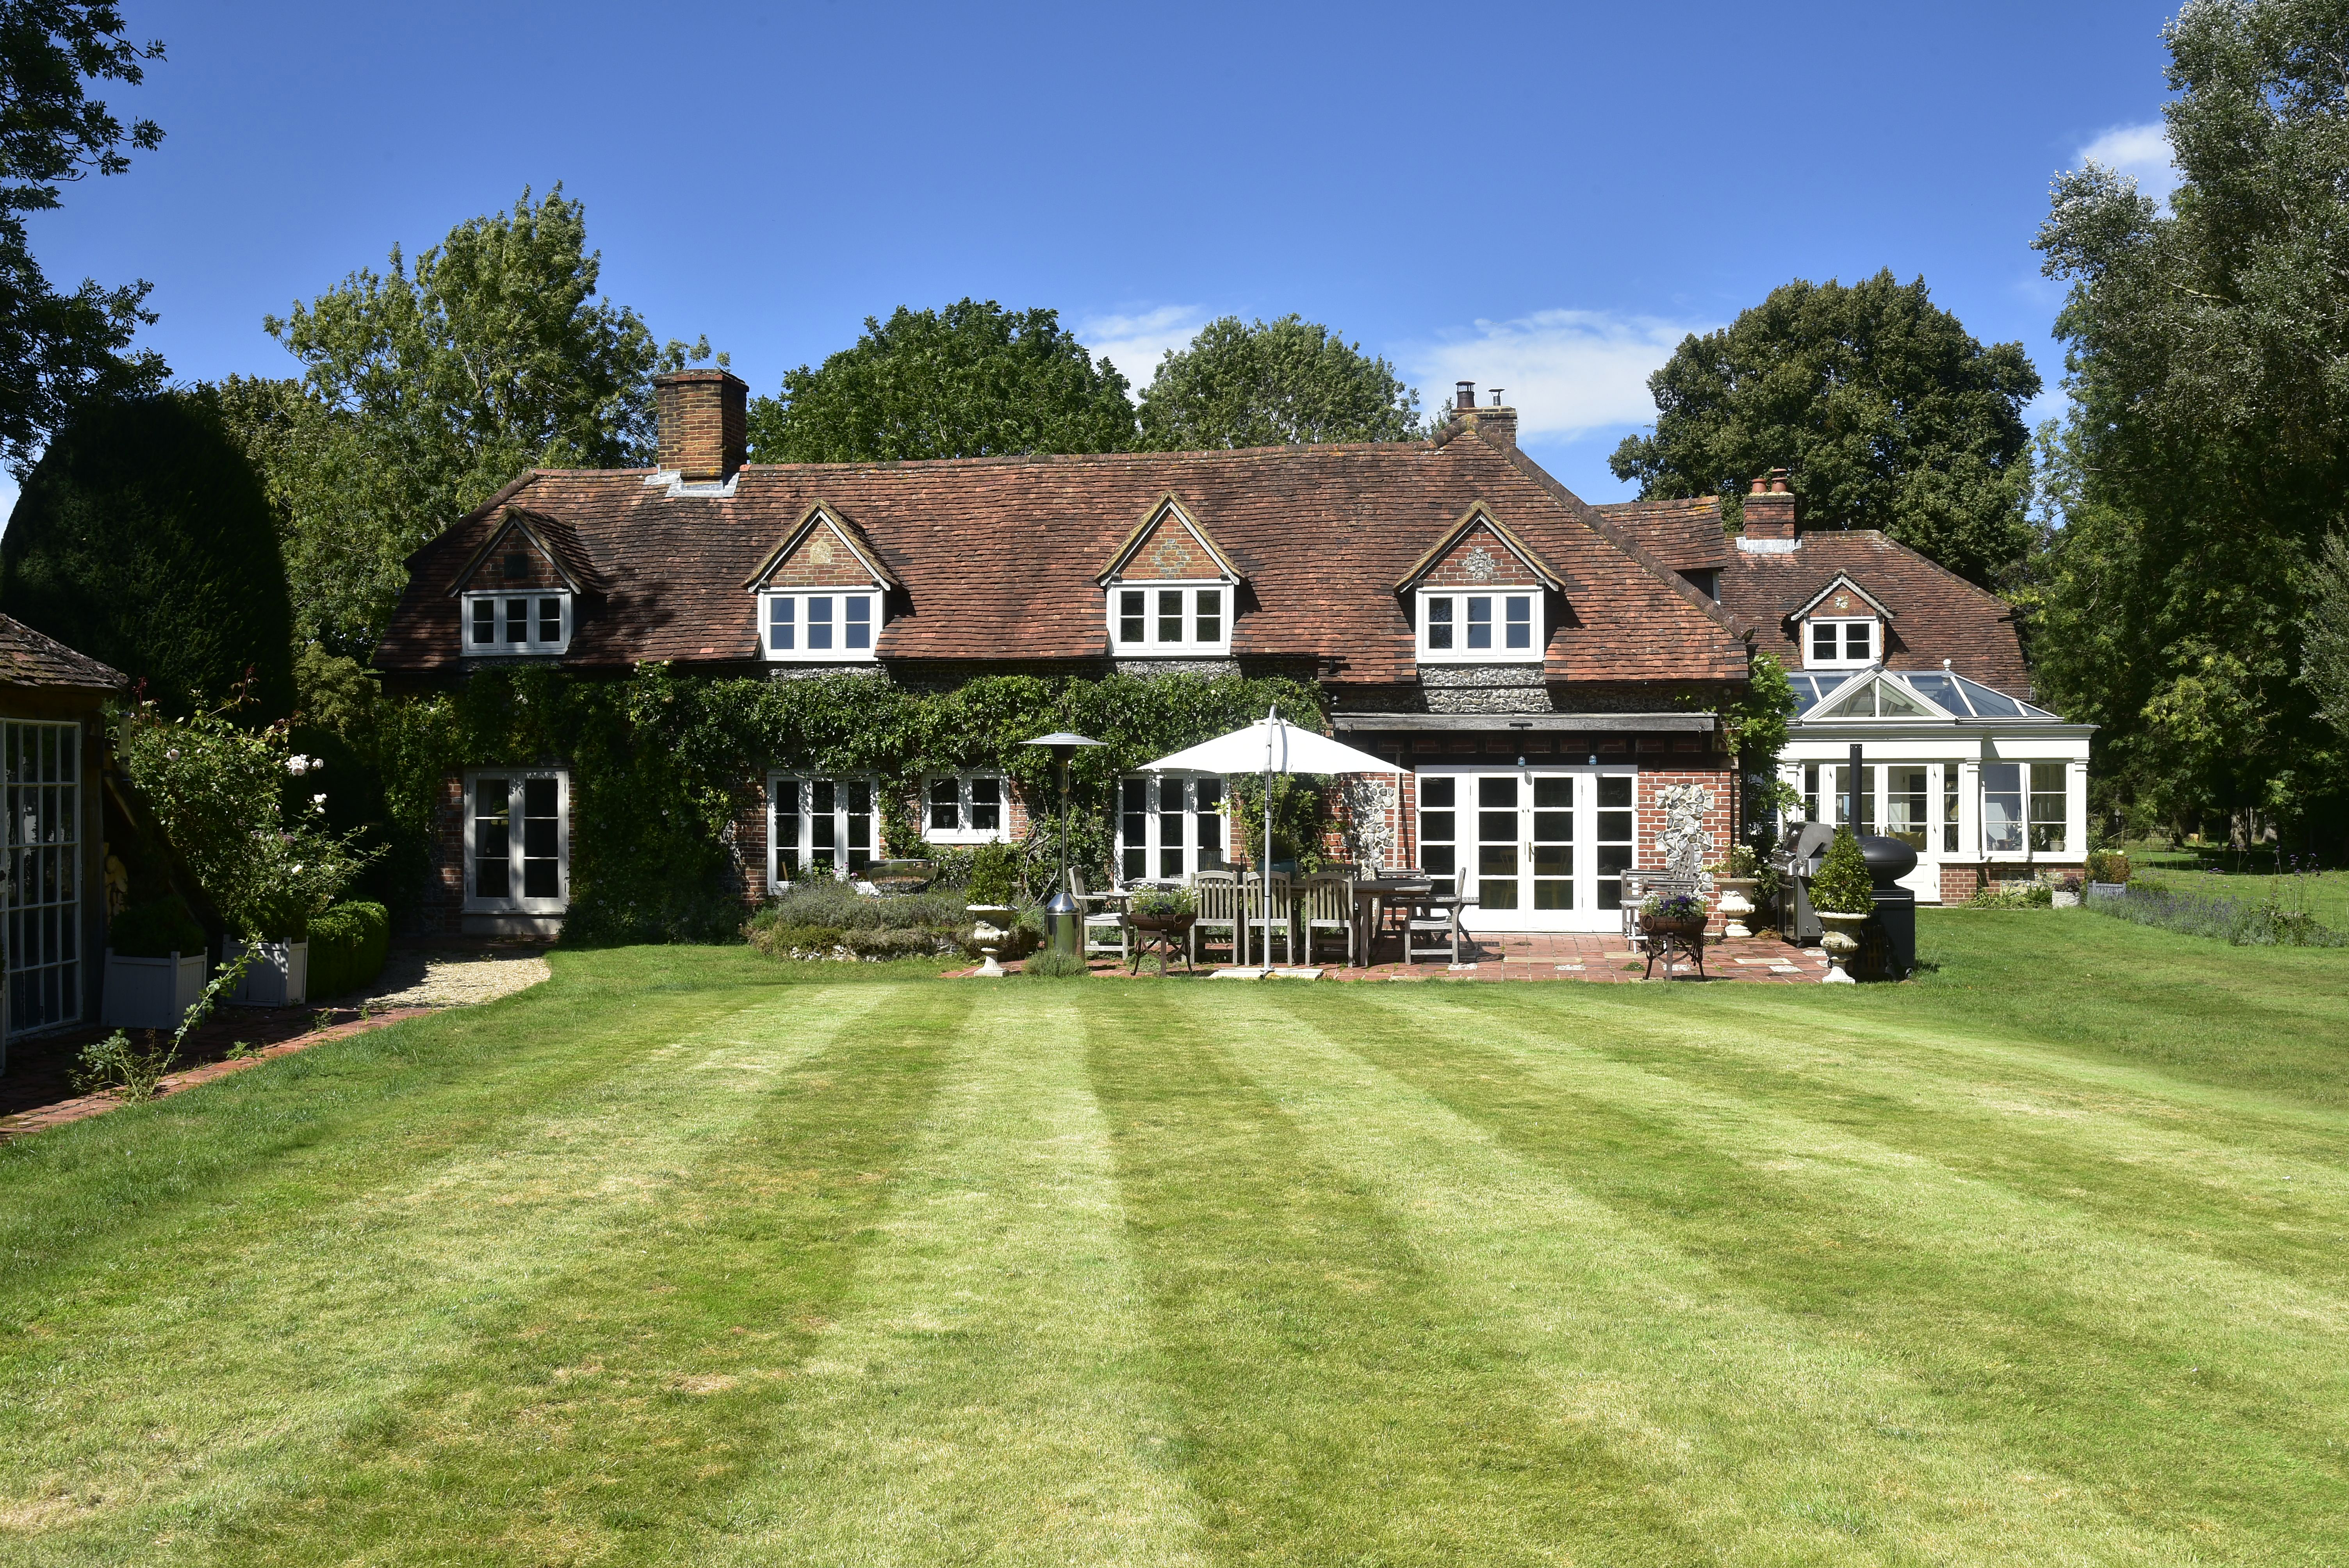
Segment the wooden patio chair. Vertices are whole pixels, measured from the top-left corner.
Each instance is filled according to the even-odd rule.
[[[1132,944],[1123,897],[1114,894],[1088,892],[1081,872],[1070,870],[1071,893],[1080,908],[1082,933],[1081,952],[1087,958],[1097,953],[1115,953],[1122,962],[1130,955]],[[1096,937],[1096,932],[1113,932],[1114,937]]]
[[[1246,903],[1237,875],[1229,871],[1202,871],[1195,874],[1191,885],[1198,914],[1188,934],[1191,963],[1197,964],[1199,948],[1211,932],[1221,931],[1229,947],[1231,965],[1239,966],[1246,965]]]
[[[1635,951],[1644,951],[1647,944],[1646,934],[1640,926],[1639,907],[1645,899],[1653,895],[1681,893],[1695,894],[1698,891],[1697,879],[1655,872],[1627,871],[1621,874],[1621,919],[1623,934],[1628,944]]]
[[[1268,939],[1281,942],[1285,963],[1296,963],[1297,944],[1295,925],[1297,912],[1296,883],[1288,877],[1275,873],[1264,883],[1250,876],[1242,883],[1251,939],[1262,944],[1268,941],[1265,900],[1269,899],[1270,927]],[[1273,960],[1268,950],[1257,955],[1259,963],[1268,966]]]
[[[1458,894],[1436,894],[1415,899],[1405,924],[1405,963],[1414,964],[1423,957],[1441,957],[1454,965],[1464,962],[1460,918],[1463,905],[1467,902]]]
[[[1346,948],[1346,963],[1353,962],[1353,879],[1344,874],[1319,873],[1305,878],[1299,898],[1298,915],[1301,923],[1305,961],[1309,965],[1315,961],[1315,934],[1325,931],[1337,933]]]

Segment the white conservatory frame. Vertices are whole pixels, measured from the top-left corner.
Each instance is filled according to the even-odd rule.
[[[1889,824],[1888,769],[1904,764],[1927,768],[1928,829],[1917,869],[1902,881],[1923,903],[1940,903],[1942,867],[1987,868],[1992,880],[2023,880],[2041,869],[2078,867],[2085,861],[2087,828],[2087,773],[2093,725],[2068,723],[2009,694],[1994,693],[2022,710],[2016,716],[1951,716],[1941,698],[1954,689],[1993,690],[1940,671],[1899,671],[1871,665],[1838,679],[1842,672],[1816,672],[1811,678],[1821,695],[1790,724],[1789,739],[1779,758],[1780,778],[1802,795],[1806,767],[1846,767],[1856,741],[1873,779],[1870,806],[1864,813],[1882,833]],[[2063,851],[2033,851],[2027,828],[2017,851],[1985,851],[1982,834],[1982,769],[1988,764],[2023,763],[2026,818],[2029,763],[2060,763],[2064,767],[2065,838]],[[1814,718],[1877,681],[1888,682],[1931,717]],[[1943,790],[1952,771],[1958,785],[1957,849],[1945,849],[1941,815]],[[1823,781],[1818,807],[1821,820],[1840,821],[1841,805]],[[1805,820],[1799,807],[1785,820]]]

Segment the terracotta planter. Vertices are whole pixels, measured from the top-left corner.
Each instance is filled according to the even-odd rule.
[[[1707,923],[1705,917],[1700,916],[1678,919],[1671,919],[1642,914],[1640,918],[1640,928],[1645,933],[1657,935],[1673,935],[1692,938],[1702,934]]]

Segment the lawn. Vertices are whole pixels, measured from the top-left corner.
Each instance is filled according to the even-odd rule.
[[[1930,973],[1905,987],[953,981],[692,948],[564,954],[537,991],[321,1047],[186,1094],[0,1147],[0,1563],[2342,1563],[2349,1548],[2349,967],[2335,952],[2231,949],[2079,912],[1932,913],[1923,922]]]

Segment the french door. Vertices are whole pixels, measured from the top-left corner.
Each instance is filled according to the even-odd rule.
[[[1622,873],[1633,864],[1635,843],[1635,777],[1631,773],[1517,768],[1504,771],[1426,771],[1418,776],[1420,861],[1423,869],[1473,903],[1463,914],[1464,926],[1475,931],[1606,931],[1619,925]]]
[[[80,965],[81,812],[80,784],[81,730],[79,724],[9,720],[0,724],[0,778],[5,778],[5,882],[0,884],[0,907],[5,907],[5,963],[8,985],[6,1028],[14,1035],[60,1027],[79,1020],[84,985]]]

